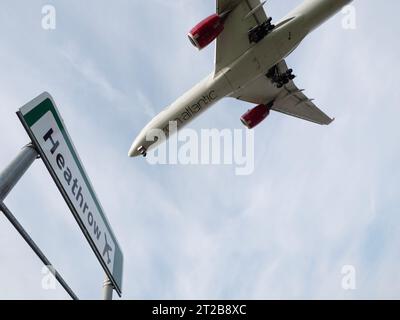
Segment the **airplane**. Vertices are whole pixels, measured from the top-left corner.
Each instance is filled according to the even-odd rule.
[[[104,233],[105,241],[105,246],[103,252],[103,256],[104,258],[107,254],[107,264],[110,264],[111,262],[110,256],[110,252],[112,252],[112,248],[108,242],[107,238],[106,233]]]
[[[249,129],[253,129],[269,116],[272,110],[321,125],[329,125],[333,120],[322,111],[293,82],[295,76],[292,69],[287,66],[285,58],[293,52],[307,35],[337,13],[353,0],[306,0],[276,24],[272,24],[272,18],[267,16],[264,7],[266,1],[254,0],[216,0],[216,13],[203,20],[188,33],[189,41],[200,51],[216,40],[215,71],[210,75],[182,96],[153,119],[140,133],[133,143],[129,151],[129,157],[146,156],[148,151],[163,142],[156,137],[150,140],[149,133],[153,130],[163,130],[166,139],[170,136],[169,123],[175,120],[178,131],[224,97],[230,97],[257,105],[241,117],[242,123]]]

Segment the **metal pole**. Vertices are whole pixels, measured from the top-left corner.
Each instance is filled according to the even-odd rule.
[[[19,154],[4,171],[0,173],[0,201],[3,201],[14,187],[29,168],[37,158],[38,154],[34,147],[30,144],[23,148]]]
[[[39,156],[32,144],[25,146],[19,154],[4,171],[0,173],[0,211],[2,211],[6,217],[36,254],[44,264],[48,267],[50,271],[71,297],[71,298],[78,301],[78,298],[58,272],[53,268],[51,263],[32,239],[22,226],[13,215],[3,202],[10,192],[33,163]]]
[[[106,300],[113,300],[113,292],[114,288],[112,283],[108,277],[107,274],[103,284],[103,299]]]
[[[6,217],[28,244],[44,264],[48,267],[50,271],[58,281],[61,285],[67,292],[73,300],[79,300],[78,298],[65,281],[62,277],[52,265],[50,261],[46,257],[40,249],[35,243],[19,222],[17,220],[3,202],[0,202],[0,209]]]

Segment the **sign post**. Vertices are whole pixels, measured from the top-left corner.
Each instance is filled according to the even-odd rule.
[[[107,277],[118,294],[122,296],[123,254],[99,201],[96,195],[80,159],[54,101],[48,93],[44,93],[21,108],[17,114],[26,131],[62,195],[95,254],[106,273]]]
[[[113,285],[111,281],[110,280],[106,274],[106,276],[103,285],[103,299],[106,300],[112,300],[113,298]]]
[[[15,159],[10,164],[0,175],[0,201],[3,201],[25,173],[37,158],[38,154],[32,145],[26,145],[21,151]]]
[[[39,156],[37,152],[31,144],[25,146],[19,154],[7,167],[4,171],[0,173],[0,210],[23,238],[40,259],[49,269],[49,270],[70,296],[73,300],[78,300],[78,298],[63,278],[52,265],[51,263],[22,226],[3,202],[11,191],[33,163]]]

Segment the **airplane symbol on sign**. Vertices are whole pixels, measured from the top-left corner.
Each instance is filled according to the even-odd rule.
[[[107,264],[110,264],[111,262],[110,256],[110,252],[112,252],[112,248],[108,243],[106,234],[104,232],[105,239],[105,243],[106,241],[105,246],[103,252],[103,258],[106,254],[107,256]]]

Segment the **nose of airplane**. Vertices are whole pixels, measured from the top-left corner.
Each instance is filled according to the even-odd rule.
[[[154,129],[155,125],[154,126],[151,121],[141,132],[134,141],[128,153],[128,157],[135,157],[142,156],[146,157],[148,151],[156,147],[159,143],[163,142],[165,137],[156,135],[154,136],[154,132],[152,134],[152,130],[160,130],[158,129]],[[155,132],[156,134],[158,131]]]
[[[128,153],[129,158],[130,157],[136,157],[140,155],[140,152],[138,150],[140,147],[135,148],[137,147],[134,145],[133,144]]]
[[[128,153],[128,156],[131,157],[137,157],[143,155],[146,151],[142,140],[140,136],[133,142],[133,143]]]

